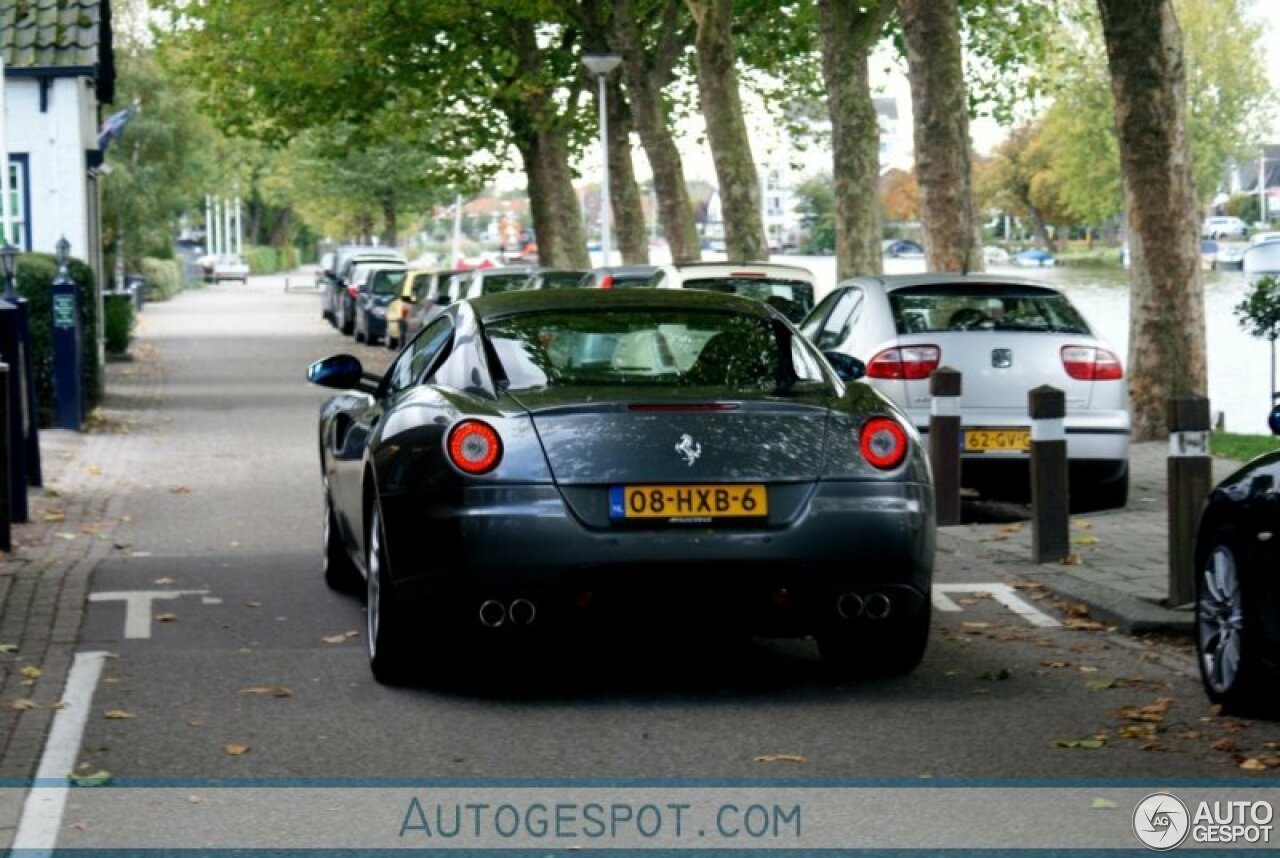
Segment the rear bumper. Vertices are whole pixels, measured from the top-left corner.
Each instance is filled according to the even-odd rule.
[[[1127,411],[1101,411],[1067,415],[1064,425],[1069,460],[1127,462],[1130,436],[1130,421]],[[988,415],[965,414],[962,418],[962,427],[1002,428],[1007,427],[1030,427],[1031,421],[1028,415],[1005,412],[998,412]],[[966,462],[1028,461],[1028,453],[1001,453],[963,454],[962,459]],[[913,410],[908,415],[923,437],[927,437],[930,416],[927,411]]]
[[[596,615],[621,609],[648,610],[651,621],[688,609],[733,613],[758,630],[807,633],[836,618],[835,601],[840,594],[882,592],[892,598],[895,614],[915,614],[926,607],[932,577],[935,537],[931,486],[913,483],[820,482],[802,514],[785,527],[770,529],[589,529],[572,515],[555,486],[509,486],[466,489],[458,502],[441,504],[440,499],[408,494],[382,497],[392,571],[398,595],[465,622],[473,622],[482,601],[533,600],[542,616]]]

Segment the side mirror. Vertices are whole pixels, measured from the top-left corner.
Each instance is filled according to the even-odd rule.
[[[1280,435],[1280,404],[1276,404],[1273,408],[1269,416],[1268,423],[1273,435]]]
[[[847,383],[859,380],[866,376],[866,366],[860,359],[835,351],[826,351],[822,353],[842,380]]]
[[[363,367],[356,357],[346,354],[338,354],[313,363],[307,370],[307,378],[310,383],[341,390],[353,389],[359,385],[363,377]]]

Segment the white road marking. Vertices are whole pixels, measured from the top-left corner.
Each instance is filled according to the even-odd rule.
[[[68,796],[67,776],[74,772],[94,693],[99,680],[107,652],[84,652],[75,654],[62,697],[63,707],[55,712],[50,731],[36,774],[37,783],[59,781],[66,785],[56,786],[35,785],[30,791],[25,802],[13,845],[13,850],[45,850],[51,855],[56,844]],[[38,853],[26,853],[34,858]]]
[[[151,637],[152,602],[158,600],[173,600],[185,595],[208,596],[209,590],[156,590],[154,591],[117,591],[93,593],[89,595],[90,602],[104,602],[123,601],[126,607],[125,614],[124,639],[147,639]]]
[[[948,594],[955,593],[984,593],[1027,621],[1031,625],[1045,628],[1058,627],[1062,624],[1052,617],[1036,608],[1016,593],[1012,586],[1001,583],[948,583],[944,584],[934,583],[932,594],[932,603],[937,610],[945,612],[958,612],[962,610],[961,606],[951,599]]]

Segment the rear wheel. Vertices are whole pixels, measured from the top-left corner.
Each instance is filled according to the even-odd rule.
[[[1110,480],[1085,484],[1085,480],[1078,480],[1070,486],[1070,499],[1072,510],[1076,512],[1083,512],[1122,508],[1126,506],[1129,489],[1129,468],[1126,462],[1120,475]]]
[[[918,666],[926,651],[930,626],[930,608],[927,603],[918,615],[894,620],[875,621],[874,625],[856,624],[834,629],[817,636],[819,651],[824,661],[840,673],[866,677],[891,677],[905,675]]]
[[[380,509],[375,500],[368,540],[367,582],[367,637],[370,666],[375,679],[380,683],[390,685],[404,685],[411,677],[408,652],[409,629],[403,606],[397,603],[391,586]]]
[[[1209,539],[1207,549],[1199,564],[1196,594],[1196,635],[1197,653],[1203,684],[1210,699],[1232,712],[1246,714],[1255,711],[1262,701],[1263,678],[1260,665],[1257,617],[1246,600],[1253,594],[1246,592],[1244,561],[1237,532],[1233,526],[1227,525],[1216,530]]]
[[[352,335],[354,328],[354,320],[353,313],[348,309],[346,300],[342,299],[340,305],[341,309],[339,325],[341,332],[345,335]]]
[[[331,588],[339,592],[352,593],[359,592],[360,576],[345,548],[330,496],[328,485],[325,480],[324,491],[325,504],[323,537],[324,543],[324,556],[323,567],[326,584]]]

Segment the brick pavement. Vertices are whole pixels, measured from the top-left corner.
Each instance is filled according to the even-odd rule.
[[[1096,616],[1132,632],[1160,631],[1185,632],[1190,629],[1193,614],[1184,605],[1172,610],[1163,603],[1168,591],[1167,481],[1166,476],[1167,442],[1132,444],[1130,459],[1131,483],[1127,508],[1072,517],[1072,564],[1031,564],[1031,526],[1023,522],[964,524],[939,529],[939,545],[943,551],[980,558],[1018,575],[1039,581],[1068,599],[1085,603]],[[1215,458],[1212,468],[1215,482],[1230,474],[1241,463]]]

